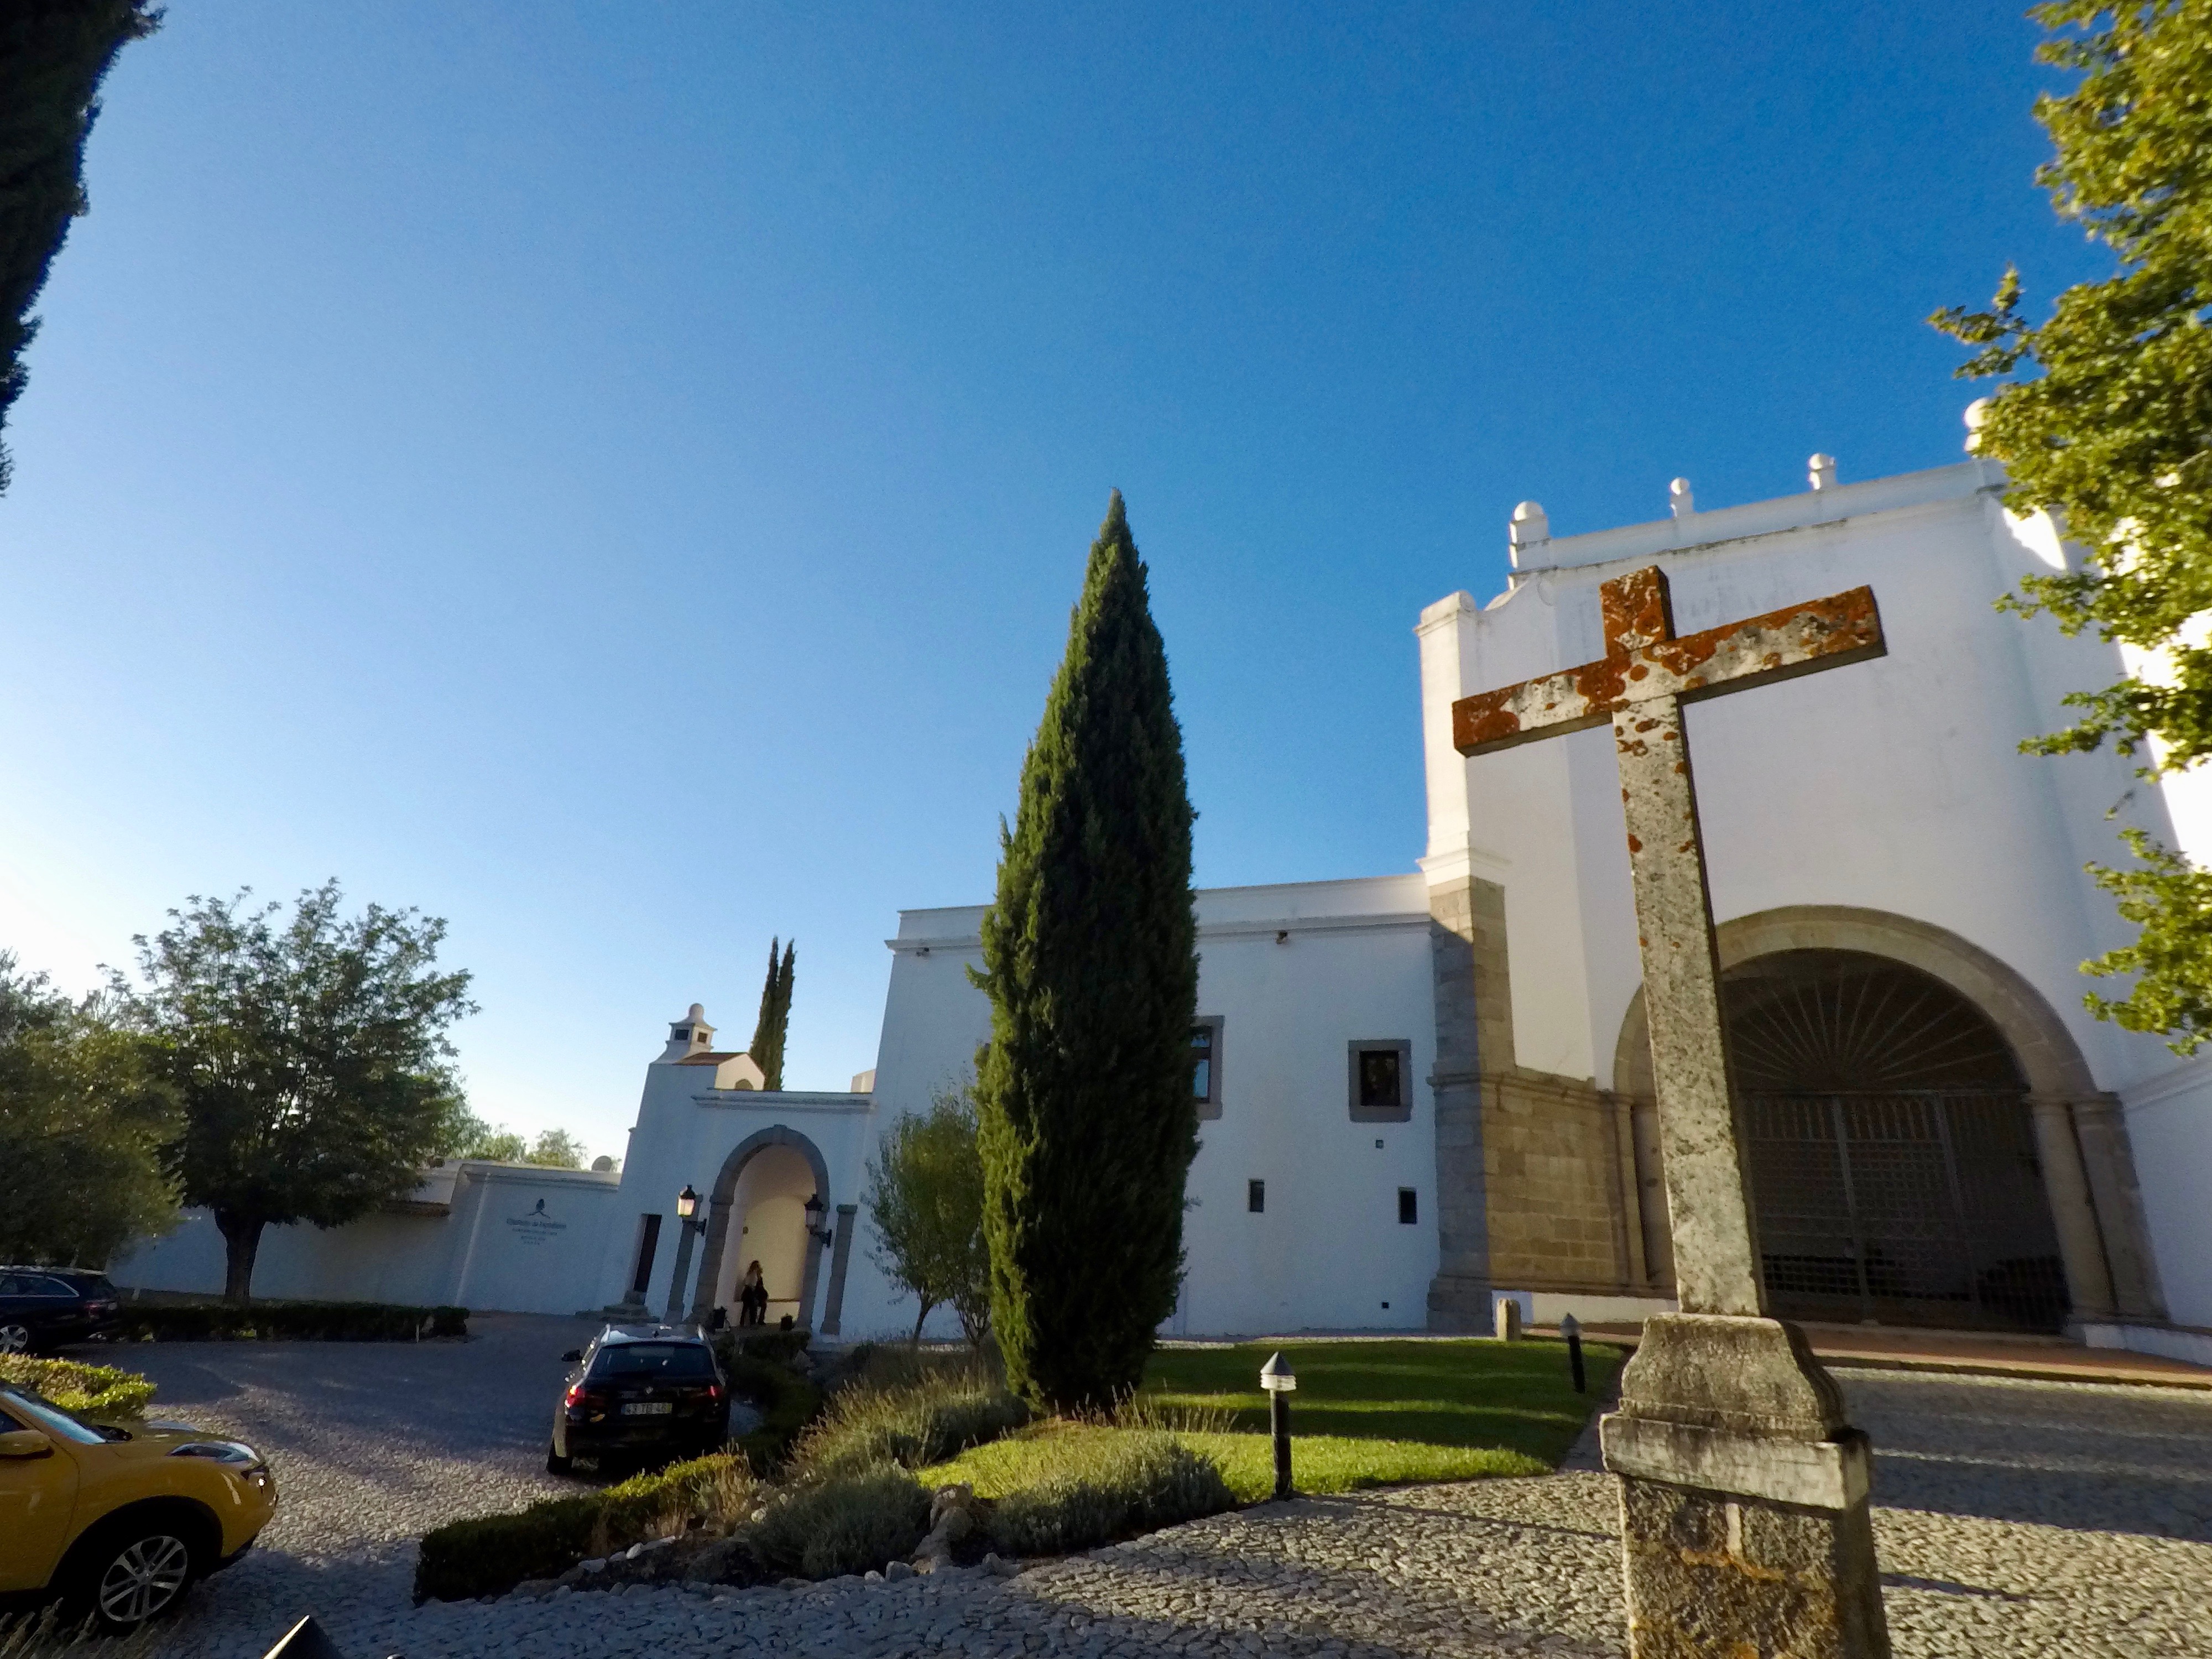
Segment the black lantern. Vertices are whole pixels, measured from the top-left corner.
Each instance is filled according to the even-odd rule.
[[[804,1206],[807,1220],[807,1230],[810,1235],[826,1247],[833,1241],[834,1232],[822,1225],[827,1209],[817,1191],[810,1196]]]
[[[691,1220],[696,1212],[698,1200],[698,1194],[687,1183],[676,1200],[676,1212],[680,1220],[687,1222]]]

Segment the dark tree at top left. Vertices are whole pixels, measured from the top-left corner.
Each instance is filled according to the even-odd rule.
[[[73,218],[88,210],[82,175],[87,138],[99,108],[96,91],[123,45],[153,33],[163,14],[143,0],[7,0],[0,7],[0,431],[27,380],[22,356],[38,330],[38,320],[29,315]],[[0,493],[7,489],[12,467],[4,444],[0,444]]]

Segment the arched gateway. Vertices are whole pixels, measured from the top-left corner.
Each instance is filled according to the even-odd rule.
[[[2133,1175],[2109,1096],[2100,1093],[2063,1023],[2032,986],[1996,958],[1940,928],[1880,912],[1808,906],[1742,918],[1717,928],[1724,1017],[1738,1092],[1766,1292],[1774,1312],[1797,1318],[2056,1330],[2071,1316],[2105,1315],[2154,1301],[2132,1206]],[[1650,1121],[1650,1063],[1640,993],[1625,1020],[1616,1058],[1615,1087],[1638,1102],[1644,1191],[1656,1194],[1657,1139]],[[1646,1235],[1663,1228],[1663,1206],[1646,1204]]]
[[[735,1285],[750,1261],[761,1261],[769,1295],[769,1322],[788,1314],[800,1328],[813,1328],[825,1232],[805,1210],[809,1200],[818,1200],[817,1215],[833,1212],[827,1163],[812,1140],[797,1130],[776,1124],[746,1137],[726,1157],[709,1191],[703,1255],[691,1305],[693,1317],[706,1320],[718,1304],[736,1311]],[[835,1331],[842,1283],[835,1286],[826,1329]]]

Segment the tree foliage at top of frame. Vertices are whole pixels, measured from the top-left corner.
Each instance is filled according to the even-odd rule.
[[[0,10],[0,429],[27,381],[23,356],[38,331],[38,319],[29,316],[73,219],[88,210],[82,180],[85,145],[99,109],[96,91],[123,46],[155,31],[162,14],[143,0],[9,0]],[[4,446],[0,446],[0,494],[8,487],[11,465]]]
[[[2030,13],[2049,33],[2039,60],[2080,74],[2072,92],[2040,98],[2035,110],[2056,150],[2038,173],[2059,212],[2116,254],[2117,274],[2061,292],[2043,323],[2028,320],[2019,271],[2008,268],[1990,310],[1944,309],[1930,320],[1977,351],[1960,372],[1965,377],[2011,376],[1996,390],[1975,433],[1975,450],[2005,464],[2012,511],[2049,510],[2087,555],[2079,568],[2027,576],[2002,604],[2027,616],[2045,611],[2069,635],[2087,630],[2150,654],[2148,669],[2065,697],[2074,723],[2023,745],[2044,755],[2094,750],[2109,741],[2120,755],[2140,756],[2144,776],[2182,770],[2212,755],[2212,652],[2202,633],[2212,605],[2212,0],[2167,0],[2115,9],[2083,0],[2057,0]],[[2087,997],[2092,1012],[2132,1029],[2160,1032],[2184,1054],[2212,1037],[2212,920],[2179,856],[2131,831],[2136,869],[2089,868],[2142,931],[2136,944],[2083,964],[2090,974],[2137,975],[2127,998]]]

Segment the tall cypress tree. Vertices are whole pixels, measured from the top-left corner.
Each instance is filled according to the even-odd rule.
[[[39,325],[28,314],[74,216],[87,211],[82,178],[85,143],[97,110],[95,90],[124,44],[154,32],[161,15],[144,0],[13,0],[0,8],[0,428],[27,381],[21,358]],[[0,492],[7,488],[10,464],[4,446],[0,446]]]
[[[763,1070],[765,1090],[779,1091],[782,1088],[783,1062],[792,1000],[792,988],[795,960],[795,940],[787,946],[777,938],[772,940],[754,1036],[747,1052]],[[779,946],[783,952],[779,963]]]
[[[979,1146],[985,1168],[994,1322],[1011,1386],[1036,1406],[1060,1409],[1109,1407],[1138,1386],[1158,1324],[1171,1312],[1180,1287],[1185,1176],[1198,1145],[1188,1042],[1199,977],[1191,890],[1191,809],[1164,645],[1149,612],[1146,577],[1117,490],[1092,548],[1066,653],[1024,766],[1016,824],[1004,830],[996,898],[981,927],[985,971],[975,978],[993,999],[993,1038],[978,1061]]]

